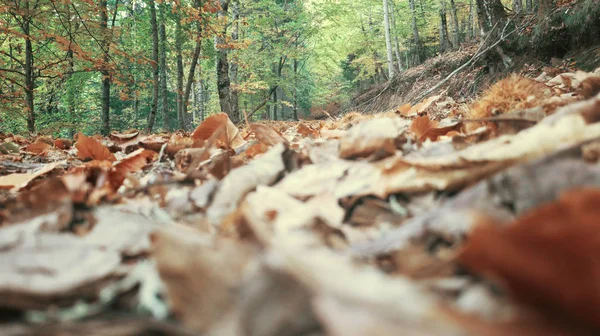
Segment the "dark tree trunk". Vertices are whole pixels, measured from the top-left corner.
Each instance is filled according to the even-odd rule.
[[[523,4],[522,0],[513,0],[513,12],[518,13],[522,12],[522,8]]]
[[[235,123],[239,122],[239,115],[234,115],[234,111],[232,106],[231,87],[231,80],[229,74],[229,68],[228,51],[226,46],[224,46],[226,34],[227,36],[226,28],[224,28],[216,38],[217,50],[217,85],[219,100],[221,111],[227,114],[231,120]],[[219,18],[227,18],[227,14],[230,0],[220,0],[221,8],[218,14]]]
[[[163,130],[166,132],[170,131],[170,124],[168,112],[168,100],[167,79],[166,56],[167,58],[166,43],[166,36],[165,17],[164,10],[165,4],[161,3],[159,6],[160,25],[159,29],[160,37],[160,58],[159,62],[160,78],[160,87],[162,102],[161,108],[161,112],[163,119]]]
[[[104,38],[103,49],[104,54],[101,74],[102,76],[102,134],[107,136],[110,132],[110,97],[111,75],[107,68],[109,63],[109,49],[110,45],[108,33],[108,5],[107,0],[100,0],[101,14],[100,12],[101,20],[100,25]]]
[[[196,38],[196,42],[193,55],[188,74],[185,90],[183,93],[182,111],[185,128],[186,130],[190,124],[188,113],[188,108],[187,108],[191,91],[192,84],[194,80],[196,68],[198,64],[199,58],[201,52],[202,34],[202,26],[198,21],[196,24],[197,33]],[[200,10],[200,0],[194,0],[194,7],[196,10]]]
[[[450,43],[447,25],[446,11],[445,0],[440,0],[440,8],[439,12],[440,18],[440,53],[447,51],[452,48],[452,44]]]
[[[529,14],[530,13],[533,11],[533,0],[526,0],[526,10]]]
[[[150,133],[152,132],[156,117],[159,91],[159,73],[158,64],[159,60],[158,51],[158,32],[155,3],[154,0],[148,0],[148,4],[150,9],[151,31],[153,41],[152,48],[152,59],[153,81],[153,94],[150,113],[148,119],[147,132]]]
[[[299,121],[298,114],[298,103],[297,99],[298,93],[297,86],[298,66],[298,60],[294,59],[293,65],[294,79],[294,83],[293,104],[293,117],[295,121]]]
[[[233,18],[234,22],[231,36],[233,41],[236,42],[239,40],[239,1],[235,1],[233,4]],[[233,116],[238,116],[238,118],[242,118],[239,110],[239,94],[237,90],[231,90],[231,112]],[[231,83],[237,84],[238,78],[238,65],[237,60],[232,60],[230,63],[230,71]]]
[[[26,17],[22,25],[22,29],[25,36],[25,62],[24,66],[25,76],[25,90],[27,114],[27,126],[29,132],[34,133],[35,131],[35,110],[34,101],[35,77],[33,62],[34,62],[33,55],[33,49],[30,34],[30,23],[31,17]],[[29,1],[26,1],[26,7],[29,11]]]
[[[175,46],[176,52],[177,74],[177,113],[179,128],[185,130],[186,126],[184,118],[183,101],[184,88],[183,87],[183,78],[184,74],[183,63],[182,51],[183,41],[183,34],[181,24],[181,17],[178,15],[176,18],[176,37]]]

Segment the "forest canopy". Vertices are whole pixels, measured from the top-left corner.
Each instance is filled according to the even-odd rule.
[[[75,132],[108,134],[111,130],[144,129],[148,131],[190,129],[212,113],[226,112],[234,122],[242,121],[244,112],[251,118],[297,120],[320,110],[330,111],[345,108],[353,95],[372,86],[386,81],[402,71],[444,52],[461,49],[461,44],[476,40],[486,31],[485,23],[476,18],[488,8],[498,8],[505,14],[518,15],[547,10],[556,4],[547,0],[515,0],[509,3],[489,0],[304,0],[0,0],[0,115],[2,132],[38,132],[72,137]]]

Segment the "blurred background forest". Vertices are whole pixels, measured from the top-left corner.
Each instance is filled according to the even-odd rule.
[[[598,38],[600,15],[598,0],[565,1],[540,0],[148,0],[0,0],[0,132],[36,132],[70,137],[77,131],[107,134],[112,130],[142,129],[151,132],[191,129],[207,116],[220,111],[227,112],[234,121],[243,120],[243,112],[256,119],[291,120],[317,116],[321,110],[336,113],[353,108],[354,97],[378,85],[409,78],[406,71],[442,54],[467,50],[499,25],[513,24],[517,33],[506,39],[502,55],[535,53],[544,61],[563,56],[576,47],[595,44]],[[432,73],[420,71],[422,77]]]

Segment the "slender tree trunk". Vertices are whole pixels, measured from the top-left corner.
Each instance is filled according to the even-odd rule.
[[[293,104],[293,117],[295,121],[298,121],[298,100],[297,102],[298,94],[297,86],[298,68],[298,60],[294,59],[293,65],[294,79],[294,83]]]
[[[229,68],[228,51],[225,45],[224,47],[226,32],[226,28],[224,28],[216,38],[217,60],[217,87],[221,111],[227,114],[231,120],[235,123],[239,122],[239,115],[234,115],[234,111],[232,107],[231,86],[231,80],[229,74]],[[221,8],[217,16],[222,19],[226,19],[230,0],[220,0]]]
[[[100,0],[101,14],[100,12],[101,20],[100,25],[103,36],[103,49],[104,54],[101,74],[102,76],[102,134],[107,136],[110,132],[110,95],[111,75],[107,68],[109,63],[109,52],[110,44],[108,28],[108,5],[107,0]]]
[[[415,49],[415,61],[416,65],[421,63],[422,50],[421,43],[419,35],[417,23],[416,19],[415,0],[409,0],[409,4],[412,15],[412,25],[413,41]]]
[[[147,132],[150,133],[152,132],[156,117],[159,91],[159,72],[158,65],[159,61],[158,48],[158,32],[155,3],[154,0],[148,0],[148,5],[150,9],[151,28],[151,32],[153,41],[152,48],[152,59],[153,81],[153,94],[151,106],[151,110],[149,115],[147,128]]]
[[[164,10],[165,4],[161,3],[159,6],[159,13],[160,25],[159,30],[160,48],[159,71],[160,69],[160,87],[162,102],[161,108],[161,112],[163,119],[163,130],[166,132],[170,131],[170,125],[168,111],[168,101],[167,78],[167,71],[166,60],[167,54],[166,45],[167,43],[166,38],[165,15]]]
[[[390,26],[389,9],[388,0],[383,0],[384,24],[385,35],[386,47],[387,58],[388,68],[388,75],[390,80],[394,79],[395,74],[395,70],[393,58],[392,43],[391,37]]]
[[[396,23],[395,16],[396,18],[395,11],[395,5],[392,0],[390,0],[390,4],[392,8],[390,11],[391,21],[391,31],[393,35],[394,41],[394,50],[397,61],[397,68],[398,72],[402,71],[403,68],[402,63],[403,63],[400,51],[400,46],[399,42],[398,35],[396,32]]]
[[[458,18],[456,5],[455,0],[450,0],[450,11],[453,29],[453,32],[452,37],[453,35],[452,43],[454,47],[454,48],[458,48],[460,44],[460,35],[459,22]]]
[[[474,39],[476,35],[476,30],[474,22],[475,14],[474,5],[473,0],[469,0],[469,14],[467,24],[467,33],[468,39]]]
[[[277,121],[278,119],[278,99],[277,90],[276,88],[273,92],[272,96],[273,98],[273,120]]]
[[[452,48],[452,44],[450,43],[447,25],[446,8],[445,0],[440,0],[440,8],[439,12],[440,18],[440,53],[445,52]]]
[[[236,43],[239,39],[239,1],[233,1],[233,21],[231,38]],[[239,107],[239,94],[237,90],[231,90],[231,112],[233,116],[239,116],[238,119],[241,118]],[[238,80],[238,63],[236,59],[232,59],[230,63],[230,73],[231,83],[237,84]]]
[[[530,13],[533,11],[533,0],[526,0],[526,10],[529,14]]]
[[[183,101],[184,88],[183,87],[184,73],[182,52],[183,40],[183,34],[181,24],[181,18],[178,13],[176,20],[176,37],[175,46],[176,52],[177,74],[177,112],[179,128],[185,130],[186,126],[184,118]]]
[[[35,131],[35,110],[34,101],[35,77],[33,62],[34,62],[33,55],[33,50],[30,32],[30,24],[31,18],[26,16],[22,24],[22,29],[25,36],[25,62],[24,66],[25,76],[25,90],[27,114],[27,126],[29,132],[34,133]],[[26,7],[29,12],[29,1],[26,1]]]

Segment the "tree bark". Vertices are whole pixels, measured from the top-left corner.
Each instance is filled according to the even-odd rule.
[[[160,78],[160,92],[162,100],[161,111],[163,119],[163,129],[166,133],[170,131],[170,124],[168,112],[168,101],[167,78],[167,72],[166,59],[167,55],[166,44],[166,38],[165,15],[164,10],[165,4],[161,3],[159,6],[159,13],[160,25],[159,29],[160,49],[160,58],[159,62]]]
[[[294,59],[293,65],[294,79],[294,83],[293,104],[293,117],[295,121],[298,121],[298,103],[297,99],[298,93],[297,86],[298,66],[298,60]]]
[[[415,64],[420,64],[421,62],[421,52],[422,54],[421,47],[421,43],[419,35],[417,23],[416,19],[415,0],[409,0],[409,5],[412,15],[412,29],[414,48],[415,48],[414,52]]]
[[[395,70],[393,58],[392,44],[391,37],[390,26],[389,9],[388,0],[383,0],[384,24],[385,35],[386,47],[387,58],[388,68],[388,76],[391,81],[395,75]]]
[[[512,8],[514,13],[521,13],[522,11],[523,4],[522,0],[513,0],[513,8]]]
[[[235,115],[232,107],[231,86],[231,80],[229,74],[229,63],[227,46],[224,45],[226,35],[227,35],[225,26],[222,31],[215,38],[217,53],[217,85],[219,100],[221,111],[227,114],[231,120],[236,124],[239,120],[239,115]],[[222,19],[226,19],[230,0],[220,0],[221,9],[218,14],[218,17]]]
[[[452,44],[450,43],[447,25],[446,8],[445,0],[440,0],[440,8],[439,12],[440,20],[440,28],[439,26],[440,34],[440,53],[447,51],[452,48]]]
[[[184,73],[182,52],[183,44],[183,35],[181,23],[181,18],[178,10],[178,14],[176,18],[176,38],[175,45],[176,53],[177,75],[177,113],[179,128],[185,130],[186,126],[184,118],[183,101],[184,88],[183,87],[183,80]]]
[[[273,98],[273,120],[277,121],[278,119],[278,99],[277,90],[276,88],[273,92],[272,96]]]
[[[27,126],[29,132],[34,133],[35,131],[35,112],[34,99],[35,79],[32,40],[30,33],[30,27],[31,17],[25,17],[22,25],[22,29],[25,36],[25,62],[24,66],[25,76],[25,90],[27,114]],[[26,1],[26,8],[29,13],[29,1]]]
[[[148,119],[147,132],[150,133],[152,132],[156,117],[159,91],[159,72],[158,65],[159,61],[158,50],[158,32],[155,3],[154,0],[148,0],[148,5],[150,9],[151,28],[151,32],[153,41],[152,48],[152,59],[153,81],[153,95],[151,105],[151,110]]]
[[[108,5],[107,0],[100,0],[101,14],[100,12],[101,20],[100,25],[103,36],[103,49],[104,54],[103,59],[103,68],[101,72],[102,78],[102,134],[107,136],[110,132],[110,95],[111,75],[108,69],[110,41],[109,43],[108,20]]]
[[[457,12],[456,4],[454,0],[450,0],[450,11],[453,29],[453,32],[452,37],[453,35],[452,43],[454,47],[454,48],[458,48],[460,44],[460,35],[459,22]]]
[[[526,0],[526,10],[529,14],[530,13],[533,11],[533,0]]]
[[[233,1],[233,21],[231,38],[236,43],[239,39],[239,1]],[[239,116],[238,119],[241,119],[241,115],[239,109],[239,94],[237,90],[231,90],[231,111],[233,116]],[[237,84],[238,80],[238,64],[237,60],[233,59],[230,63],[230,71],[231,83]]]
[[[469,15],[467,25],[467,35],[469,39],[474,39],[476,35],[476,30],[474,22],[475,15],[475,11],[474,7],[473,0],[469,0]]]
[[[391,21],[391,31],[393,35],[394,41],[394,50],[397,61],[397,68],[398,72],[402,71],[403,67],[403,63],[400,51],[400,46],[399,42],[398,35],[396,32],[396,23],[395,16],[396,18],[395,11],[395,5],[392,0],[390,0],[390,4],[392,8],[390,11]]]

